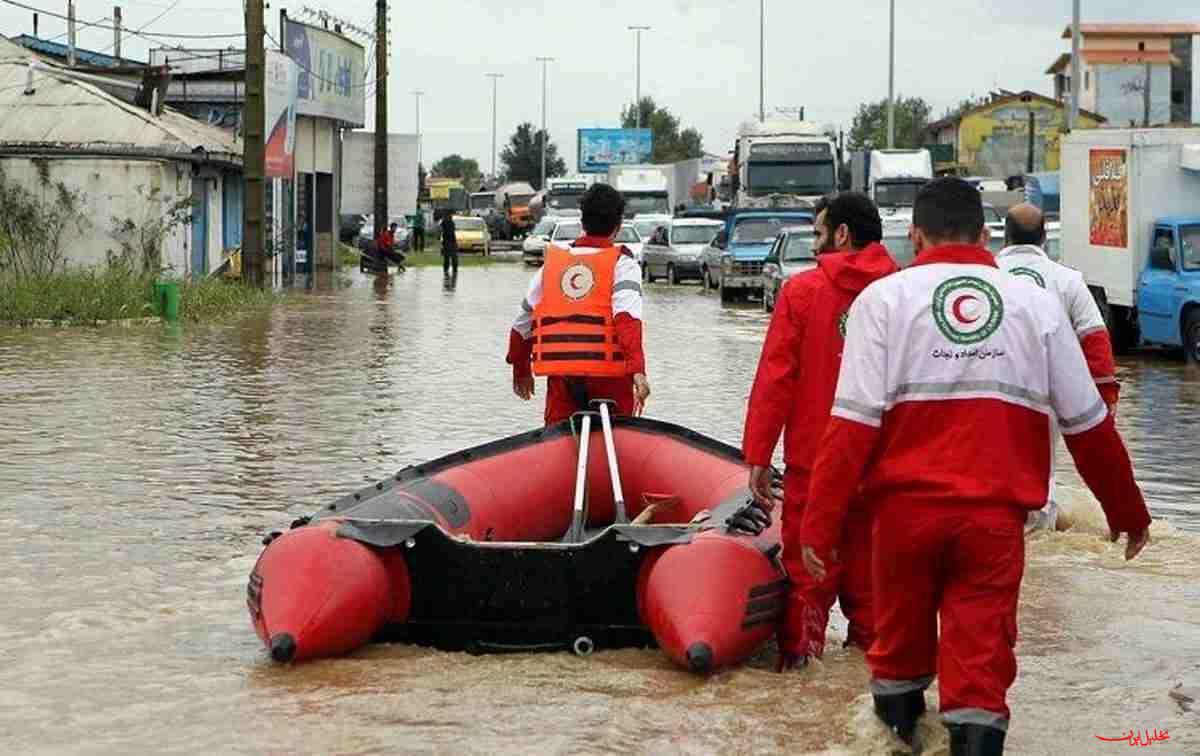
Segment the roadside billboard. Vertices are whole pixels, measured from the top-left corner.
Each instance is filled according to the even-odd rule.
[[[645,164],[651,161],[653,150],[653,137],[651,129],[578,129],[578,169],[580,173],[607,173],[610,166],[619,165]]]
[[[370,214],[374,212],[374,132],[360,132],[345,133],[342,146],[341,197],[341,214]],[[416,207],[418,174],[418,137],[410,134],[390,134],[388,142],[388,193],[389,217],[394,218],[414,213]]]
[[[346,38],[327,30],[284,18],[285,52],[300,66],[300,72],[297,87],[297,112],[301,115],[335,119],[356,127],[365,126],[365,51],[361,46]]]
[[[1110,247],[1124,249],[1128,247],[1128,188],[1126,154],[1123,149],[1091,149],[1089,155],[1089,241],[1093,246]]]
[[[292,178],[294,171],[295,125],[299,70],[298,65],[286,55],[276,50],[267,50],[265,62],[265,123],[267,128],[265,150],[266,157],[265,172],[266,177]]]

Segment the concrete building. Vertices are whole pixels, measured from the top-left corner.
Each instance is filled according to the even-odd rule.
[[[160,219],[170,206],[188,206],[190,218],[164,239],[162,264],[175,275],[204,275],[220,266],[224,250],[240,244],[242,208],[242,146],[234,134],[193,119],[159,103],[152,94],[147,108],[130,104],[87,80],[94,77],[62,67],[0,37],[0,172],[30,191],[42,192],[59,184],[82,194],[85,207],[78,229],[70,229],[66,248],[69,267],[87,267],[105,263],[109,251],[121,248],[116,223],[127,220],[139,225]]]
[[[954,163],[938,163],[934,168],[941,173],[951,172],[977,176],[1008,177],[1028,172],[1032,132],[1033,172],[1059,170],[1060,138],[1066,127],[1066,108],[1063,102],[1030,91],[1018,92],[1003,91],[992,95],[990,101],[952,117],[935,122],[929,126],[930,141],[935,144],[953,146]],[[1100,126],[1105,120],[1097,114],[1082,110],[1079,125],[1086,128]]]
[[[1081,25],[1080,71],[1082,76],[1080,106],[1104,116],[1112,127],[1178,124],[1200,124],[1200,24],[1095,23]],[[1069,52],[1061,55],[1045,72],[1053,78],[1056,99],[1067,103],[1071,90],[1071,56]],[[1071,40],[1070,26],[1063,33],[1063,39]]]

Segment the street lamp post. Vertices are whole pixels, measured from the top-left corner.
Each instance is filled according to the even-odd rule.
[[[636,78],[635,101],[636,124],[637,128],[641,128],[641,111],[640,107],[641,97],[641,36],[642,32],[651,30],[651,26],[637,25],[630,25],[627,29],[635,32],[636,38]]]
[[[505,75],[498,73],[488,73],[484,75],[492,80],[493,87],[492,140],[492,175],[493,181],[497,181],[497,111],[498,80]]]
[[[760,0],[760,122],[765,122],[765,0]]]
[[[424,96],[425,92],[421,90],[413,90],[411,93],[415,99],[416,134],[417,138],[418,154],[418,165],[421,165],[423,153],[423,141],[421,121],[421,98]]]
[[[1081,77],[1080,66],[1081,24],[1081,0],[1073,0],[1072,40],[1070,73],[1071,79],[1071,100],[1068,112],[1067,130],[1071,132],[1076,126],[1078,121],[1080,109]]]
[[[539,189],[545,190],[546,185],[546,156],[548,136],[547,129],[547,71],[548,63],[552,62],[556,59],[552,57],[537,57],[536,60],[542,64],[542,99],[541,152],[541,172],[540,170],[541,181]]]
[[[889,73],[888,96],[887,125],[887,142],[889,150],[895,147],[895,97],[894,92],[895,70],[895,0],[890,0],[889,25]]]

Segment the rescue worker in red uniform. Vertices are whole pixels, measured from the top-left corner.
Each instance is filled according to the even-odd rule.
[[[510,334],[507,362],[512,365],[514,394],[527,401],[535,394],[534,375],[548,377],[544,422],[548,427],[588,408],[591,401],[602,399],[614,401],[616,414],[639,415],[650,395],[642,343],[642,305],[641,270],[629,248],[611,243],[621,225],[626,204],[620,193],[609,185],[595,184],[579,200],[585,235],[568,247],[547,245],[543,267],[534,276]]]
[[[850,310],[844,353],[830,422],[820,443],[800,536],[806,566],[815,579],[824,579],[837,554],[851,501],[861,497],[874,515],[873,567],[875,639],[867,655],[876,714],[910,744],[925,705],[924,690],[938,675],[942,717],[949,730],[952,756],[1001,755],[1010,715],[1005,696],[1016,676],[1017,602],[1024,566],[1024,520],[1047,501],[1052,417],[1056,417],[1083,480],[1101,502],[1114,541],[1127,533],[1126,560],[1136,557],[1147,543],[1150,518],[1126,449],[1091,376],[1076,334],[1054,296],[999,269],[988,249],[980,192],[959,179],[939,179],[923,187],[916,199],[911,237],[918,255],[912,267],[877,282],[862,293]]]
[[[1041,210],[1032,204],[1024,203],[1009,209],[1006,218],[1005,246],[997,255],[997,264],[1001,268],[1049,291],[1059,300],[1077,336],[1098,390],[1115,416],[1121,388],[1115,376],[1115,361],[1109,332],[1097,305],[1081,273],[1050,259],[1043,248],[1047,238],[1044,216]],[[1052,443],[1051,472],[1048,502],[1041,511],[1030,513],[1027,523],[1027,530],[1065,530],[1070,528],[1070,519],[1059,514],[1053,470],[1057,441]]]
[[[841,361],[845,317],[853,301],[869,284],[898,270],[882,243],[882,222],[877,207],[865,194],[844,192],[826,203],[816,217],[816,268],[791,277],[783,286],[765,341],[747,411],[743,440],[744,460],[751,465],[750,486],[758,502],[772,507],[770,464],[779,437],[786,428],[784,493],[782,514],[783,558],[793,585],[779,635],[779,670],[783,671],[823,655],[830,609],[837,598],[849,620],[848,644],[867,650],[873,637],[871,610],[870,521],[856,515],[847,525],[841,548],[841,569],[832,569],[826,581],[813,581],[804,568],[798,536],[818,443],[828,422]]]

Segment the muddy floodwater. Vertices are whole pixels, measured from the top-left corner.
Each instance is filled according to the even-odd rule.
[[[264,536],[345,492],[415,462],[540,425],[541,405],[515,399],[503,359],[508,328],[529,277],[519,265],[464,269],[455,289],[445,289],[440,270],[414,269],[382,288],[355,273],[322,290],[298,293],[268,316],[216,324],[101,330],[0,330],[0,752],[7,753],[531,753],[886,753],[886,738],[871,717],[863,658],[840,647],[845,625],[839,616],[824,663],[787,677],[774,674],[769,652],[743,668],[700,679],[674,669],[655,650],[604,651],[586,659],[563,654],[480,657],[394,645],[372,647],[345,659],[284,667],[271,664],[248,624],[244,585]],[[1169,732],[1152,754],[1200,754],[1200,714],[1186,712],[1168,695],[1173,686],[1200,684],[1200,376],[1167,355],[1122,360],[1120,424],[1156,520],[1145,556],[1130,565],[1102,537],[1103,517],[1068,465],[1059,472],[1066,508],[1080,522],[1074,532],[1031,537],[1020,613],[1020,676],[1012,692],[1011,754],[1107,753],[1128,745],[1096,740],[1141,729]],[[755,308],[729,309],[693,286],[647,288],[647,347],[654,392],[648,413],[736,444],[767,318]]]

